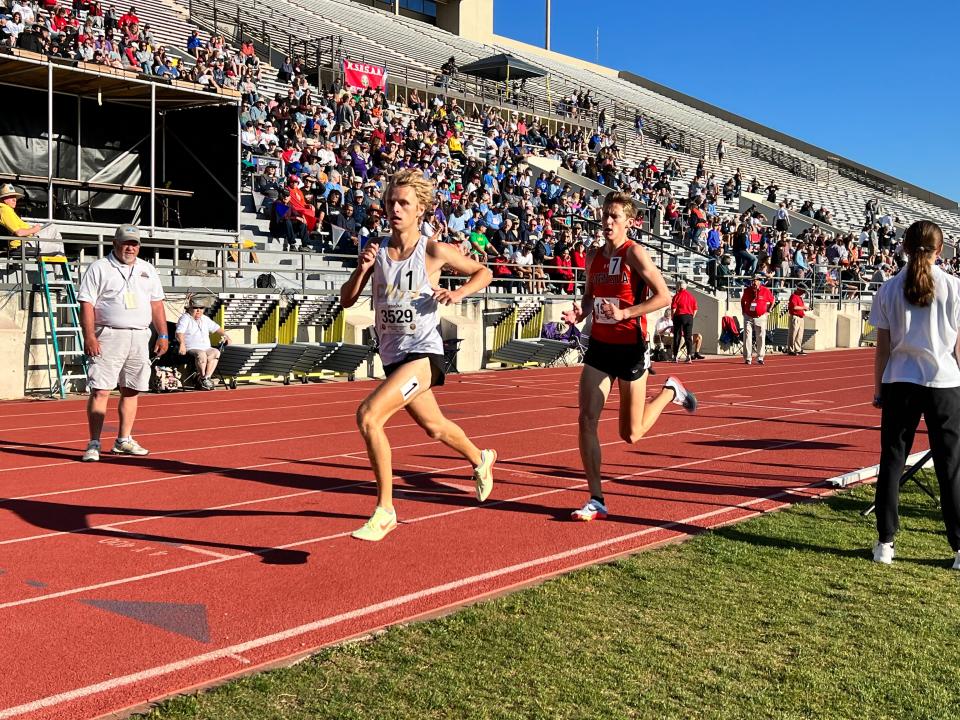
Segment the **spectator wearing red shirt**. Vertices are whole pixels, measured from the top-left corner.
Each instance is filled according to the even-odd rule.
[[[678,354],[681,334],[685,343],[687,354],[687,362],[692,363],[694,359],[703,359],[701,355],[695,351],[693,337],[693,324],[698,308],[696,299],[687,289],[687,281],[681,280],[678,284],[678,292],[672,297],[671,308],[673,320],[673,356],[674,362],[678,362]]]
[[[139,19],[135,7],[130,7],[128,12],[120,17],[117,23],[117,27],[121,29],[130,24],[139,24]]]
[[[752,357],[755,353],[759,366],[764,364],[766,324],[766,316],[775,301],[770,289],[761,284],[762,275],[754,275],[750,286],[745,289],[741,298],[741,306],[744,318],[744,363],[748,365],[752,364]]]
[[[804,295],[807,289],[802,282],[796,287],[788,301],[789,321],[789,336],[788,355],[806,355],[802,348],[805,311],[809,309],[804,300]]]

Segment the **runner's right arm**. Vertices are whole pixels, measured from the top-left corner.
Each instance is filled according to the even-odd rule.
[[[359,262],[358,266],[341,288],[340,295],[340,300],[342,308],[348,308],[354,305],[365,287],[373,271],[379,247],[378,243],[368,243],[359,257]]]

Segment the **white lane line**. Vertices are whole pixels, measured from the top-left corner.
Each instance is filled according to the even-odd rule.
[[[242,409],[231,409],[220,412],[204,412],[200,415],[204,419],[218,415],[232,415],[243,413],[272,411],[285,412],[293,409],[327,407],[346,403],[355,404],[359,402],[357,398],[350,399],[293,405],[285,405],[274,407],[261,407]],[[10,428],[0,430],[8,433],[41,429],[48,431],[54,428],[86,427],[86,419],[80,421],[60,424]],[[491,402],[512,401],[516,399],[543,398],[542,394],[518,396],[514,393],[503,397],[486,397],[481,401],[456,401],[448,404],[455,406],[473,404],[480,402]],[[346,414],[311,416],[289,420],[285,422],[316,422],[353,417],[355,413]],[[178,431],[180,432],[193,432],[271,423],[258,423],[231,426],[220,423],[206,427],[200,426]],[[140,424],[161,420],[176,419],[181,420],[185,417],[184,412],[176,415],[149,417],[137,417]],[[461,392],[454,391],[446,394],[467,394],[475,397],[476,392],[465,390]],[[138,432],[137,437],[165,433]],[[14,448],[18,447],[14,442],[2,448]],[[87,437],[86,436],[74,442],[86,442]],[[271,424],[277,424],[276,419]]]
[[[261,407],[254,409],[245,409],[239,410],[229,409],[218,412],[203,412],[204,417],[208,416],[246,412],[258,412],[262,410],[277,410],[284,411],[290,409],[317,407],[318,402],[314,402],[292,405],[287,404],[274,407]],[[0,432],[14,432],[41,429],[48,430],[61,427],[66,428],[86,425],[86,420],[75,422],[47,425],[14,427],[0,430]],[[172,415],[150,417],[140,417],[141,424],[155,420],[182,419],[183,413]],[[532,379],[529,384],[517,384],[514,388],[533,389],[541,389],[544,383],[542,379]],[[730,380],[735,383],[735,388],[742,387],[742,377],[732,376],[727,372],[722,372],[718,381]],[[303,422],[310,421],[337,419],[353,416],[347,415],[328,416],[303,418]],[[322,406],[357,402],[358,397],[338,400],[324,401]],[[470,390],[450,390],[442,393],[442,399],[451,395],[468,394],[476,394]],[[778,379],[792,374],[808,375],[810,370],[797,370],[778,373]],[[763,387],[782,386],[781,382],[762,384],[751,384],[752,389]],[[862,369],[862,364],[857,364],[831,368],[836,370],[851,369]],[[715,375],[719,373],[699,373],[695,371],[684,372],[684,378],[697,377],[701,374],[708,374]],[[210,428],[194,428],[195,432],[206,429],[218,429],[222,427],[244,427],[244,425],[228,426],[217,425]],[[506,397],[488,399],[494,401],[521,399],[514,395]],[[570,378],[546,382],[551,384],[563,382],[564,387]],[[698,391],[698,394],[718,391],[719,387],[708,390]],[[512,389],[495,383],[492,387],[498,387],[506,391]],[[181,407],[168,402],[164,406],[171,405],[170,409]],[[166,434],[162,433],[138,433],[138,435]],[[2,447],[16,449],[16,444]],[[83,437],[75,442],[85,442],[87,438]],[[542,393],[530,397],[542,397]],[[270,396],[270,400],[282,396]],[[306,399],[301,396],[296,396],[301,400]],[[469,404],[463,402],[452,405]],[[79,413],[73,412],[70,414],[75,416]]]
[[[240,553],[226,558],[161,570],[136,576],[115,579],[87,586],[49,593],[42,596],[0,603],[0,610],[129,583],[238,559],[257,556],[252,553]],[[720,456],[689,461],[660,468],[652,468],[619,476],[615,480],[629,479],[654,473],[684,468],[786,447],[875,429],[879,426],[849,430],[801,440],[787,441],[764,448],[757,448],[739,451]],[[573,485],[542,490],[516,497],[470,506],[441,511],[402,521],[406,525],[462,513],[485,509],[579,489],[586,486],[586,481],[576,480]],[[275,546],[273,550],[291,549],[348,536],[351,531],[346,531]],[[555,450],[512,459],[516,460],[544,455],[555,454]],[[756,420],[734,422],[727,425],[739,425]],[[806,414],[811,411],[800,411],[796,414]],[[562,476],[561,480],[575,480]],[[428,473],[417,473],[424,476]],[[458,467],[471,467],[466,465]],[[364,485],[373,483],[360,483]]]
[[[152,457],[163,456],[246,446],[343,435],[357,434],[357,430],[353,427],[337,431],[251,440],[240,442],[156,451],[151,453]],[[506,412],[477,415],[455,416],[457,421],[463,421],[515,415],[527,412],[539,412],[555,409],[555,405],[544,408],[513,408]],[[209,428],[199,428],[186,431],[181,429],[154,433],[137,433],[138,438],[156,435],[192,433],[207,431],[220,431],[249,426],[245,425],[229,426],[216,425]],[[0,468],[0,472],[17,472],[41,468],[70,465],[75,466],[79,460],[72,459],[48,463],[6,468]],[[347,414],[322,418],[313,418],[287,422],[310,423],[339,419],[355,418],[356,412]],[[457,403],[454,407],[469,405],[489,405],[498,400],[485,399],[474,401]],[[533,399],[543,399],[543,395],[517,396],[503,399],[511,401]],[[413,422],[388,425],[387,430],[418,426]],[[86,443],[86,438],[61,442],[65,443]],[[252,425],[278,425],[277,421],[263,423],[256,423]],[[565,394],[577,395],[575,390]],[[72,446],[63,449],[75,450]],[[8,446],[14,448],[19,446]]]
[[[481,583],[624,543],[658,531],[670,530],[738,510],[748,509],[762,502],[774,501],[778,498],[811,487],[803,486],[794,489],[782,490],[765,497],[752,499],[734,506],[714,510],[679,520],[661,523],[615,537],[529,560],[402,595],[383,601],[216,650],[46,697],[0,711],[0,720],[4,720],[123,687],[225,658],[236,659],[237,655],[266,646],[299,637],[326,628]],[[600,562],[601,558],[590,562]],[[689,534],[677,531],[681,535]]]
[[[198,554],[224,559],[234,557],[234,555],[214,551],[189,545],[177,545],[175,548]]]
[[[274,500],[368,485],[368,482],[357,481],[320,490],[306,491],[218,506],[214,508],[166,513],[111,523],[99,526],[79,528],[68,531],[58,531],[1,540],[0,545],[20,543],[68,534],[83,534],[91,530],[108,529],[169,517],[181,517],[213,509],[224,509],[243,505],[269,502]],[[770,420],[768,418],[755,418],[699,428],[685,429],[646,436],[647,440],[689,434],[699,434],[710,430],[721,429]],[[81,488],[19,497],[13,499],[27,499],[79,492],[85,490],[142,484],[202,475],[207,473],[176,475],[92,488]],[[350,453],[308,458],[294,462],[305,462],[341,458],[362,459],[363,450]],[[425,472],[408,475],[407,478],[419,477],[438,472],[465,469],[470,465],[458,465],[447,468],[434,467]],[[528,428],[522,432],[538,432],[572,426],[577,423],[565,423],[557,425]],[[293,461],[275,461],[237,468],[244,470],[294,463]],[[511,458],[513,460],[529,459],[557,453],[553,450]],[[433,444],[433,440],[394,447],[395,450],[415,448]],[[816,411],[791,409],[785,418],[810,414]],[[515,430],[504,432],[473,436],[477,439],[514,434]],[[619,444],[619,440],[601,443],[601,447]],[[611,422],[617,417],[601,418],[601,422]],[[669,410],[664,414],[679,414],[680,410]],[[857,403],[845,407],[853,407],[867,403]],[[503,458],[500,463],[511,462]],[[395,481],[404,479],[395,477]]]
[[[262,444],[292,440],[307,439],[314,437],[324,437],[341,434],[349,434],[354,430],[345,430],[336,432],[313,434],[283,438],[250,441],[209,446],[154,452],[154,456],[203,451],[214,449],[221,449],[229,447],[240,447],[258,444]],[[68,465],[72,465],[77,461],[71,460],[9,468],[0,468],[0,473],[27,470],[38,468],[54,467]],[[515,414],[526,410],[512,410],[511,412],[481,416],[467,416],[458,419],[464,420]],[[795,398],[827,393],[835,391],[830,389],[792,395]],[[702,398],[710,394],[720,391],[720,389],[715,388],[709,390],[697,391],[698,397]],[[454,408],[464,405],[485,403],[489,400],[480,400],[478,401],[464,402],[453,404]],[[768,387],[780,387],[782,383],[776,382],[763,385],[754,385],[753,388]],[[542,398],[543,394],[532,396],[518,396],[508,399],[512,400],[519,399]],[[403,423],[389,427],[396,428],[414,427],[416,423]],[[873,385],[849,386],[847,390],[871,387]],[[185,477],[195,473],[179,474],[171,477]],[[340,418],[352,417],[353,413],[336,417]],[[574,390],[563,394],[574,395],[578,391]],[[23,497],[40,497],[46,495],[40,494]],[[115,487],[119,485],[115,485],[99,487]],[[529,410],[539,412],[543,409]],[[220,429],[220,426],[208,429]],[[146,435],[138,434],[138,438]],[[608,408],[613,407],[608,402]],[[756,402],[763,402],[759,398]],[[157,434],[169,434],[167,432]],[[135,481],[135,484],[143,481]],[[613,398],[617,395],[612,393]],[[706,405],[710,405],[709,401]]]

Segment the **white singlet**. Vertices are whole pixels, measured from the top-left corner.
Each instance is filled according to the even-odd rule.
[[[375,263],[373,278],[373,290],[375,321],[375,328],[379,341],[379,351],[383,364],[388,365],[402,361],[404,356],[413,353],[443,354],[442,339],[438,329],[439,321],[438,308],[428,276],[426,264],[426,244],[431,241],[426,236],[422,236],[408,259],[393,261],[388,254],[389,243],[380,247]]]

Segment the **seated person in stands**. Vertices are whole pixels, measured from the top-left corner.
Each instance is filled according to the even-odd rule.
[[[229,344],[230,340],[225,330],[203,313],[207,305],[200,300],[192,297],[188,299],[185,313],[178,319],[175,333],[179,343],[179,352],[181,356],[188,355],[193,358],[198,375],[197,380],[197,388],[205,390],[214,390],[214,385],[211,379],[219,361],[220,351],[211,345],[210,334],[219,334],[225,344]]]
[[[307,226],[303,219],[290,205],[289,192],[283,187],[278,198],[272,205],[270,228],[271,236],[284,238],[284,250],[301,250],[309,247],[309,235]]]
[[[654,333],[654,350],[659,349],[674,361],[678,358],[673,355],[672,349],[673,345],[673,335],[674,331],[672,313],[669,307],[665,309],[664,315],[657,322]],[[691,359],[704,359],[700,352],[703,339],[701,333],[693,332],[692,335],[694,350],[694,357]]]
[[[256,187],[258,193],[264,195],[264,201],[261,210],[268,211],[271,204],[279,198],[282,187],[276,171],[277,167],[271,164],[266,166],[263,173],[257,178]]]
[[[13,251],[19,249],[22,242],[28,250],[37,250],[44,254],[62,254],[64,250],[63,242],[59,242],[60,235],[55,224],[51,223],[44,225],[32,224],[21,219],[16,211],[17,200],[25,196],[9,184],[3,184],[0,188],[0,234],[22,238],[34,238],[29,240],[23,240],[17,239],[9,241],[9,249]]]

